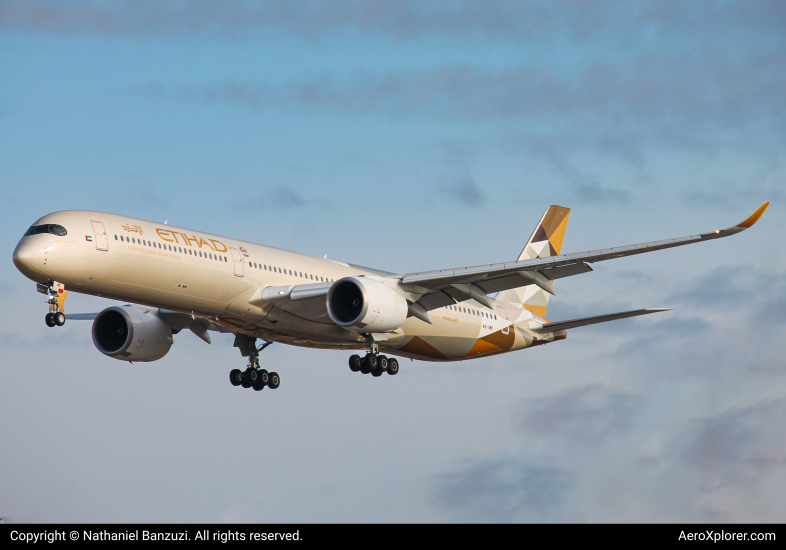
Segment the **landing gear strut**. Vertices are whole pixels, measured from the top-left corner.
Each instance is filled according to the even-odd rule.
[[[64,290],[64,284],[53,281],[45,284],[37,283],[37,291],[47,295],[47,302],[51,311],[45,315],[45,322],[48,327],[61,326],[65,324],[66,318],[64,312],[62,311],[65,298],[67,291]]]
[[[383,355],[379,355],[379,349],[377,344],[372,339],[369,345],[370,351],[363,357],[356,355],[352,355],[349,360],[349,367],[354,372],[360,372],[364,374],[370,374],[375,377],[379,377],[386,372],[390,375],[398,374],[399,366],[397,359],[393,358],[389,358]]]
[[[247,367],[243,372],[239,369],[233,369],[229,374],[230,381],[233,386],[241,386],[245,388],[252,388],[256,391],[260,391],[267,386],[271,389],[275,389],[279,387],[280,383],[280,376],[275,372],[269,372],[259,366],[259,353],[274,342],[269,341],[257,348],[255,338],[239,334],[236,334],[235,342],[234,346],[239,348],[243,357],[249,357]]]

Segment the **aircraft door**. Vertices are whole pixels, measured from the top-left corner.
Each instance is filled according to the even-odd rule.
[[[498,304],[496,306],[497,312],[500,318],[502,325],[501,333],[504,335],[508,335],[510,326],[508,322],[507,312],[503,307]]]
[[[240,253],[237,249],[233,248],[229,248],[231,254],[233,259],[234,267],[234,275],[237,277],[244,277],[244,271],[242,258]]]
[[[106,232],[103,223],[99,221],[91,221],[93,229],[96,248],[97,250],[106,251],[108,250],[108,240]]]

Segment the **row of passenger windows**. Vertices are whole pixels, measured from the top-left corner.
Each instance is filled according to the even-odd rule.
[[[126,242],[176,252],[222,261],[228,262],[228,257],[200,251],[193,251],[188,248],[184,249],[181,247],[158,243],[137,238],[114,235],[116,241]],[[254,268],[281,273],[321,282],[332,282],[333,280],[326,277],[318,276],[311,274],[284,269],[277,267],[260,264],[253,262],[247,262]]]
[[[192,255],[219,261],[228,262],[227,257],[216,254],[193,250],[188,248],[184,248],[165,244],[158,243],[141,239],[137,239],[133,237],[127,237],[114,235],[116,241],[126,242],[175,252]]]
[[[29,236],[38,234],[47,233],[59,236],[66,236],[67,232],[65,228],[60,225],[48,224],[43,224],[45,225],[32,226],[25,232],[24,236]]]
[[[497,320],[497,315],[489,313],[485,311],[473,310],[475,309],[459,306],[453,305],[451,306],[446,306],[449,310],[461,312],[474,315]]]
[[[262,270],[269,271],[296,276],[309,280],[323,282],[332,282],[335,280],[326,277],[285,269],[255,262],[248,262],[251,267]],[[182,253],[186,253],[182,247],[173,246],[134,238],[114,235],[116,241],[128,242],[145,246]],[[461,306],[451,305],[453,306],[446,306],[449,310],[461,312],[496,320],[497,316],[484,311],[479,311]],[[31,227],[25,235],[29,235],[48,232],[53,233],[48,228],[58,228],[62,229],[62,233],[54,233],[60,235],[65,235],[65,229],[61,226],[44,225]],[[196,251],[186,248],[188,254],[220,261],[228,262],[227,257]],[[46,228],[46,230],[41,230],[41,228]]]
[[[312,274],[290,270],[274,266],[269,266],[265,264],[261,264],[256,262],[249,262],[250,266],[256,269],[271,271],[279,273],[288,274],[292,276],[298,276],[305,279],[321,282],[331,282],[335,280],[327,277],[320,276],[316,276]]]

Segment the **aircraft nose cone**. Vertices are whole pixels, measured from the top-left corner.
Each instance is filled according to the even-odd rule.
[[[28,239],[23,238],[16,247],[13,253],[13,261],[18,270],[30,279],[37,280],[41,277],[42,273],[36,270],[34,266],[37,265],[36,259],[40,252],[30,243]]]

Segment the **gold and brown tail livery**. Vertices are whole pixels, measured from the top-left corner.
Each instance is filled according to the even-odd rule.
[[[756,223],[766,210],[770,204],[769,202],[765,202],[750,216],[745,220],[735,227],[749,228]]]
[[[557,205],[552,205],[547,209],[520,256],[518,260],[531,259],[537,257],[546,257],[560,254],[561,249],[570,213],[570,208]]]
[[[529,259],[540,258],[559,255],[561,250],[570,212],[569,208],[557,205],[552,205],[547,209],[518,258],[519,261]],[[541,317],[545,316],[550,295],[535,285],[530,285],[500,292],[498,296],[499,300],[520,305],[532,313]]]

